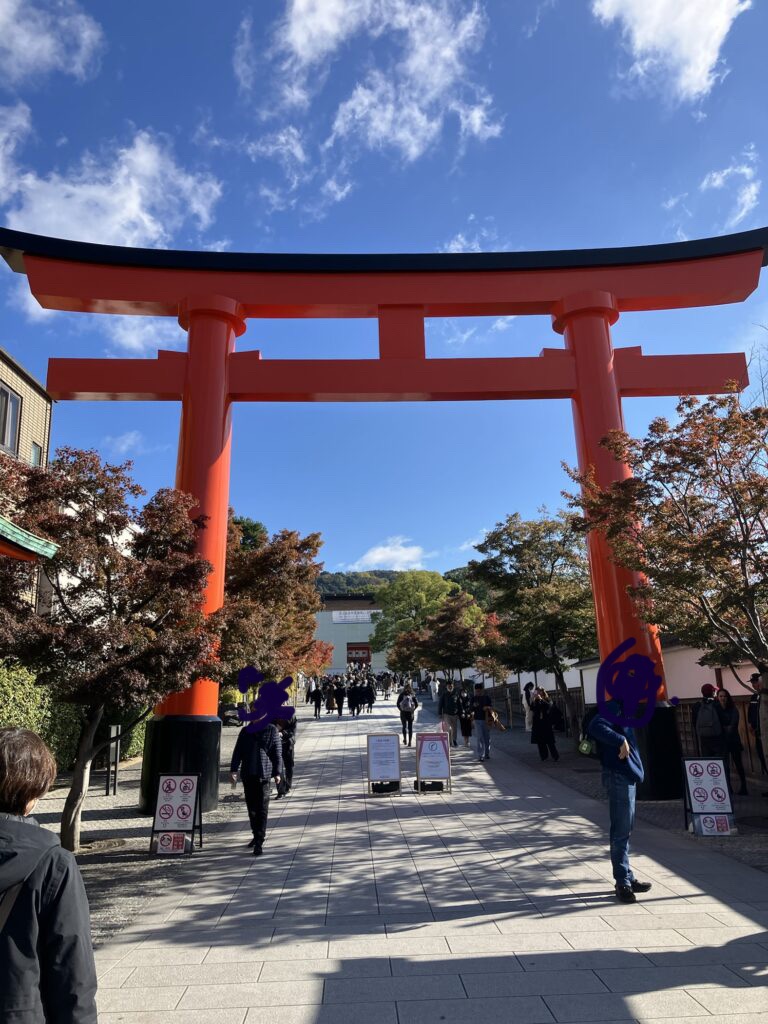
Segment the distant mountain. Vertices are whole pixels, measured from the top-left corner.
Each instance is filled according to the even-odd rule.
[[[321,572],[318,578],[317,588],[322,598],[344,595],[364,594],[371,593],[390,581],[398,575],[397,571],[391,570],[374,570],[367,572]]]

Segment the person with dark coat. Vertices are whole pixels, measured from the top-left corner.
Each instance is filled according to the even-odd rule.
[[[372,713],[374,704],[376,699],[376,691],[375,680],[373,676],[369,676],[365,687],[364,688],[364,695],[368,713]]]
[[[271,724],[256,730],[252,725],[247,725],[240,731],[232,756],[230,767],[231,779],[236,782],[239,768],[253,837],[248,846],[253,848],[254,856],[262,855],[266,832],[272,777],[279,787],[284,772],[280,737],[276,726]]]
[[[440,694],[438,702],[438,714],[448,731],[449,741],[453,746],[457,746],[458,704],[458,697],[453,680],[447,680]]]
[[[723,724],[723,741],[726,772],[729,766],[728,761],[732,760],[740,780],[740,788],[737,795],[744,796],[748,795],[745,772],[742,761],[743,746],[739,734],[739,713],[730,693],[725,688],[718,691],[717,698],[721,708]]]
[[[753,690],[748,709],[748,722],[749,730],[754,739],[754,747],[760,763],[762,775],[768,774],[768,767],[762,742],[760,715],[760,710],[763,699],[768,699],[764,694],[762,681],[759,673],[755,673],[750,676],[750,684]]]
[[[415,712],[419,705],[418,700],[410,684],[406,684],[397,699],[396,705],[400,713],[403,738],[403,745],[412,746],[412,737],[414,717]]]
[[[476,739],[476,749],[478,761],[490,760],[490,748],[491,744],[489,714],[493,706],[491,696],[485,693],[485,688],[483,682],[477,682],[474,687],[473,706],[473,721]]]
[[[622,715],[622,704],[614,700],[607,703],[603,712],[598,711],[587,727],[587,735],[596,742],[602,766],[602,780],[608,796],[610,827],[610,854],[617,898],[623,903],[636,903],[636,894],[648,892],[652,886],[650,882],[643,882],[636,879],[629,863],[629,842],[634,823],[637,783],[644,781],[644,769],[632,727],[617,724]]]
[[[56,762],[42,739],[30,730],[10,727],[0,728],[0,946],[0,1021],[16,1024],[97,1024],[96,973],[91,941],[89,907],[80,872],[73,854],[61,848],[58,836],[39,826],[30,814],[38,800],[48,791],[56,776]]]
[[[692,714],[692,724],[697,737],[700,756],[706,757],[725,758],[725,734],[722,710],[719,702],[716,698],[716,689],[714,685],[708,683],[701,686],[702,700],[695,705]]]
[[[471,692],[466,688],[461,688],[457,697],[458,715],[461,732],[464,742],[464,746],[468,748],[473,731],[473,700]]]
[[[326,709],[326,714],[332,714],[332,712],[336,710],[335,695],[335,684],[330,680],[324,690],[324,694]]]
[[[317,719],[321,717],[321,708],[323,701],[323,692],[319,686],[310,693],[310,700],[314,707],[314,718]]]
[[[288,719],[277,719],[275,723],[280,734],[283,763],[283,774],[279,785],[276,799],[280,799],[292,790],[293,784],[293,776],[295,760],[294,755],[297,727],[295,714]]]
[[[339,717],[342,717],[344,701],[347,694],[347,690],[342,680],[340,678],[335,685],[333,693],[335,702],[335,706]]]
[[[537,689],[532,702],[532,714],[531,743],[537,745],[541,761],[546,761],[550,754],[556,763],[559,759],[559,754],[557,750],[553,728],[554,722],[554,707],[547,693],[541,689]]]

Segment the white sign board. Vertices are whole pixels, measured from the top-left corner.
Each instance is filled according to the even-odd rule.
[[[195,824],[195,814],[198,780],[196,776],[188,775],[160,775],[159,780],[158,792],[153,831],[165,833],[192,831]]]
[[[348,624],[361,623],[361,624],[372,623],[371,611],[367,610],[341,610],[332,612],[332,622],[336,624]]]
[[[449,735],[444,732],[435,732],[433,733],[418,733],[416,740],[417,780],[442,780],[451,781]]]
[[[373,782],[400,782],[401,778],[400,753],[400,738],[398,733],[381,733],[367,735],[367,770],[369,785]]]
[[[703,814],[718,815],[733,813],[729,790],[726,778],[726,770],[722,758],[703,757],[699,758],[684,759],[686,782],[690,808],[693,815]]]
[[[726,814],[703,814],[694,816],[694,831],[698,834],[709,836],[730,835],[732,831],[731,823],[732,819],[730,815]]]

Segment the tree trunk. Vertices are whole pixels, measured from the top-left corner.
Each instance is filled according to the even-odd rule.
[[[578,746],[580,735],[580,725],[576,708],[572,697],[569,692],[562,671],[554,670],[555,677],[557,688],[562,695],[566,711],[566,715],[569,725],[574,746]]]
[[[97,730],[104,713],[104,705],[91,710],[90,708],[80,734],[72,781],[62,814],[60,832],[61,843],[64,849],[77,853],[80,847],[81,815],[89,785],[92,762],[95,751],[95,741]]]

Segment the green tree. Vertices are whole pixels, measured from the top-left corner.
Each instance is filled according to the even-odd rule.
[[[492,597],[488,587],[484,582],[474,577],[471,572],[469,566],[463,566],[448,571],[443,574],[444,579],[455,583],[464,591],[473,596],[482,609],[487,610],[492,606]]]
[[[174,490],[159,490],[139,511],[134,503],[144,492],[129,476],[130,462],[117,466],[102,463],[96,452],[62,448],[46,470],[31,468],[5,456],[0,457],[0,496],[20,526],[55,542],[59,551],[41,567],[54,595],[50,615],[39,616],[28,599],[36,567],[9,559],[0,559],[0,647],[8,664],[29,669],[54,700],[80,705],[83,714],[72,778],[61,821],[62,844],[71,851],[79,848],[81,815],[94,757],[110,740],[98,741],[98,730],[106,712],[135,712],[122,731],[126,734],[151,713],[152,707],[202,674],[202,666],[212,660],[218,639],[217,626],[200,611],[210,565],[196,554],[196,535],[205,524],[189,517],[195,502],[191,497]]]
[[[486,558],[469,563],[472,574],[487,585],[492,595],[493,608],[499,618],[498,627],[502,642],[496,654],[514,671],[546,671],[552,674],[563,697],[574,735],[578,736],[576,713],[565,682],[565,673],[572,661],[593,654],[597,647],[593,602],[584,540],[565,515],[548,516],[545,509],[541,519],[525,521],[516,512],[490,531],[478,549]]]
[[[743,408],[735,394],[700,401],[692,397],[679,400],[677,422],[672,425],[661,417],[652,422],[644,439],[634,439],[619,431],[604,439],[603,445],[631,468],[633,475],[602,492],[591,476],[570,475],[583,486],[581,494],[570,501],[584,513],[579,528],[604,530],[617,562],[644,575],[645,582],[631,592],[642,618],[689,645],[706,651],[705,662],[733,667],[740,662],[768,663],[768,407]]]
[[[380,589],[377,595],[383,610],[376,615],[376,624],[370,640],[372,651],[384,651],[392,645],[399,634],[419,629],[425,625],[428,617],[437,612],[445,598],[459,589],[457,584],[444,580],[439,573],[421,570],[413,570],[399,573],[395,579]]]

